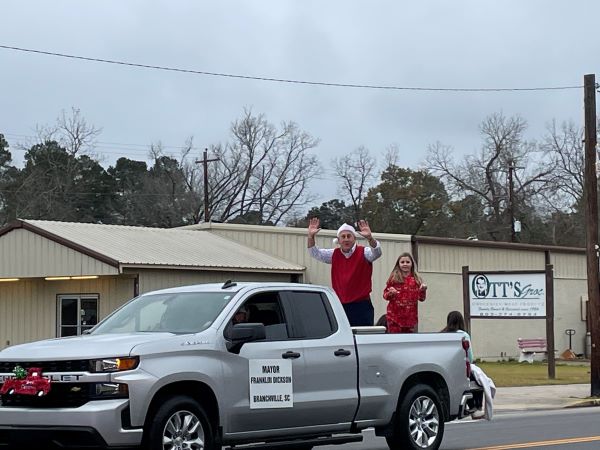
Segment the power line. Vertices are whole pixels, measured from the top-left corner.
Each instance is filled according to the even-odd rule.
[[[125,156],[140,156],[144,155],[148,157],[151,151],[150,144],[122,143],[102,141],[95,141],[95,144],[89,149],[88,154],[113,154]],[[178,154],[173,151],[164,151],[159,155],[171,157],[175,159],[181,158],[186,161],[191,160],[196,161],[195,152],[199,151],[197,147],[192,147],[190,152],[182,158],[182,154]],[[24,138],[34,140],[39,138],[33,135],[18,134],[14,133],[0,131],[0,135],[14,139]],[[166,145],[160,144],[161,149],[187,150],[189,146],[182,146]],[[19,152],[26,153],[31,150],[27,148],[10,147],[11,153]],[[146,149],[140,148],[128,148],[119,146],[146,147]]]
[[[124,146],[144,147],[148,147],[152,144],[123,143],[113,142],[99,141],[95,142],[99,144],[109,145]],[[4,132],[0,132],[0,134],[11,137],[15,138],[19,138],[38,139],[38,136],[12,133]],[[163,148],[182,149],[187,149],[187,146],[183,146],[165,145],[161,144],[160,146]]]
[[[298,84],[318,86],[386,90],[412,91],[449,92],[491,92],[524,91],[545,91],[558,90],[581,89],[583,85],[567,86],[533,87],[523,88],[444,88],[422,87],[412,87],[392,86],[368,84],[357,84],[330,82],[310,81],[234,74],[169,67],[135,63],[74,55],[4,45],[0,45],[0,48],[17,51],[88,61],[120,65],[139,68],[151,69],[202,75],[220,77],[262,81],[293,84]]]
[[[140,158],[144,155],[147,162],[153,159],[149,157],[149,150],[121,148],[117,147],[105,147],[101,145],[92,147],[87,154],[104,156],[107,155],[118,155],[126,157]],[[197,158],[195,154],[196,147],[189,154],[183,157],[179,154],[172,152],[163,152],[160,156],[166,156],[175,159],[181,158],[182,161],[189,161],[196,162]],[[331,181],[331,177],[334,177],[338,174],[333,170],[323,168],[323,175],[314,177],[316,180]],[[36,139],[35,136],[11,133],[0,133],[6,137],[16,137]],[[27,153],[31,149],[23,148],[14,148],[10,147],[10,153]],[[143,146],[147,144],[136,144],[116,143],[97,141],[100,144],[113,144],[120,145]],[[169,148],[182,149],[188,147],[168,146],[163,145],[162,148]],[[4,191],[0,190],[0,192],[10,192]],[[103,161],[97,161],[100,163]]]
[[[96,141],[90,149],[88,153],[101,155],[108,154],[126,156],[140,157],[144,156],[149,160],[150,148],[151,144],[144,144],[124,143],[100,141]],[[183,156],[175,151],[168,151],[168,149],[180,150],[189,149],[185,146],[161,145],[162,155],[177,159]],[[39,137],[29,135],[10,133],[4,133],[0,132],[3,135],[11,139],[26,139],[35,140]],[[11,147],[10,150],[13,154],[18,152],[25,153],[30,150],[26,148]],[[190,153],[182,159],[184,160],[195,160],[194,152],[199,149],[192,148]],[[120,146],[130,146],[131,148]],[[144,148],[137,148],[135,147],[146,147]]]

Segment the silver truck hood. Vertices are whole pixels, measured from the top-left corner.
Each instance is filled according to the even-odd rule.
[[[87,335],[45,340],[12,346],[0,351],[0,361],[40,361],[82,359],[93,359],[105,357],[124,356],[129,355],[132,349],[137,345],[161,340],[163,341],[176,336],[169,333],[137,333],[135,334],[119,334]]]

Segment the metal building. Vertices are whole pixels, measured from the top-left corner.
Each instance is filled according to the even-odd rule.
[[[293,281],[330,285],[330,267],[309,257],[307,250],[307,233],[306,229],[230,224],[201,224],[169,230],[137,227],[22,220],[0,230],[0,346],[79,332],[93,324],[93,311],[101,319],[135,294],[165,287],[224,280]],[[419,306],[419,332],[439,331],[445,324],[447,313],[452,310],[463,310],[462,266],[467,266],[476,271],[521,270],[543,270],[546,264],[554,265],[554,325],[555,347],[560,352],[568,348],[569,340],[564,330],[576,330],[571,342],[575,353],[584,353],[586,328],[585,298],[587,293],[585,249],[375,233],[382,246],[383,256],[374,263],[372,297],[378,317],[385,312],[386,303],[382,298],[383,288],[399,254],[409,251],[417,258],[419,271],[428,285],[427,300]],[[515,357],[518,353],[516,342],[518,337],[531,338],[545,336],[545,321],[538,319],[472,319],[471,332],[476,357],[486,358]],[[316,238],[317,246],[332,248],[335,231],[322,229]]]

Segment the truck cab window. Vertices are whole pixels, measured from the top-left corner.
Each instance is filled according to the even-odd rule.
[[[289,338],[288,325],[286,321],[285,315],[281,306],[281,301],[277,292],[265,292],[252,296],[243,304],[241,308],[247,310],[247,318],[246,322],[251,323],[262,323],[265,327],[266,340],[285,340]]]
[[[334,333],[337,329],[337,325],[333,313],[327,300],[318,292],[311,292],[295,291],[289,293],[291,298],[291,304],[293,305],[297,331],[299,338],[313,339],[326,337]]]

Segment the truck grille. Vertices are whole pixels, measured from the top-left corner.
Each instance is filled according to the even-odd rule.
[[[45,373],[50,372],[75,372],[90,371],[90,360],[63,360],[61,361],[30,361],[24,362],[4,361],[0,361],[0,373],[11,373],[17,364],[25,369],[32,367],[41,367]]]
[[[50,392],[47,395],[40,397],[29,395],[9,395],[7,394],[0,396],[0,406],[7,407],[55,408],[64,407],[73,408],[81,406],[94,398],[96,386],[92,383],[52,383]]]
[[[83,405],[89,401],[101,399],[96,393],[96,383],[64,383],[52,382],[50,391],[47,395],[40,397],[28,395],[20,395],[16,394],[10,395],[6,394],[0,396],[0,406],[7,407],[50,408],[75,408]],[[9,374],[13,372],[14,367],[18,365],[26,369],[33,367],[41,367],[44,373],[57,373],[90,372],[90,360],[64,360],[60,361],[24,361],[20,362],[10,361],[0,361],[0,373]],[[3,385],[0,381],[0,387]]]

